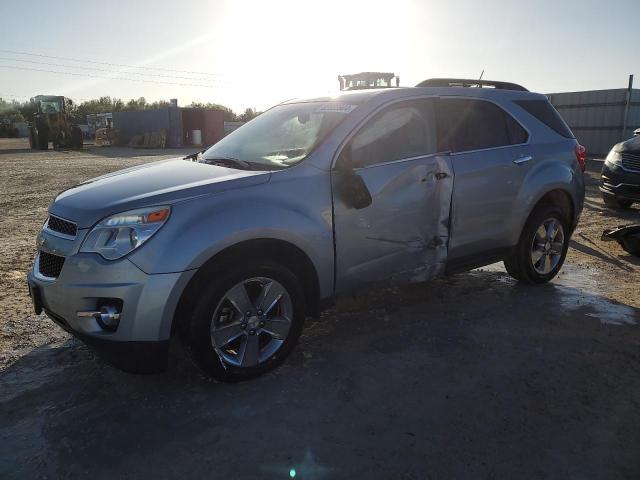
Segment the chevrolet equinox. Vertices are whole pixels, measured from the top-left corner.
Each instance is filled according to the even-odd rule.
[[[142,165],[92,179],[60,193],[50,205],[46,221],[38,237],[38,251],[27,281],[36,312],[43,311],[62,327],[105,354],[111,362],[128,371],[147,372],[166,369],[170,337],[179,334],[195,363],[212,377],[230,381],[256,376],[279,365],[295,347],[306,316],[316,316],[338,293],[358,287],[418,282],[503,261],[509,274],[526,285],[547,282],[558,273],[583,206],[585,151],[546,97],[512,83],[431,78],[414,87],[342,92],[339,96],[288,101],[275,106],[201,153]]]

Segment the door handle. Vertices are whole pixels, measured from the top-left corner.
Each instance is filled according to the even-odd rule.
[[[514,160],[513,159],[513,163],[519,165],[530,161],[534,159],[533,158],[531,155],[524,155],[520,156]]]
[[[431,183],[435,182],[433,181],[441,180],[448,177],[449,176],[447,173],[443,172],[429,172],[427,176],[420,179],[422,183],[429,181]]]

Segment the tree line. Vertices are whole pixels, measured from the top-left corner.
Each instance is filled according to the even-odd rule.
[[[169,101],[164,100],[149,102],[143,97],[126,101],[108,96],[104,96],[97,99],[87,100],[80,103],[73,102],[67,105],[67,112],[74,123],[82,124],[86,123],[86,116],[91,114],[138,110],[145,110],[169,107]],[[16,122],[27,122],[32,120],[34,114],[37,110],[36,106],[29,101],[23,102],[15,100],[6,100],[0,97],[0,124],[9,125]],[[215,109],[224,111],[224,121],[248,121],[260,114],[255,109],[247,108],[243,113],[236,113],[230,108],[220,104],[212,103],[192,102],[187,108]]]

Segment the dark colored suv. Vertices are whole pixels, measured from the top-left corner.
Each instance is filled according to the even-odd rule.
[[[600,189],[605,203],[609,208],[628,208],[635,202],[640,202],[640,128],[634,131],[634,137],[626,141],[616,144],[608,155],[602,169]]]

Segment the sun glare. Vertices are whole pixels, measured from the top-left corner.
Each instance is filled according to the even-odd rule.
[[[263,100],[271,104],[293,97],[333,93],[338,89],[337,74],[371,70],[393,71],[399,67],[393,62],[389,63],[388,58],[401,60],[403,53],[396,48],[403,39],[402,28],[398,28],[405,9],[388,9],[361,2],[342,2],[334,0],[316,3],[285,0],[274,2],[251,2],[252,15],[246,16],[246,3],[229,6],[225,37],[240,29],[248,35],[235,35],[232,48],[226,50],[222,62],[232,72],[239,88],[229,94],[255,97],[256,102]]]

